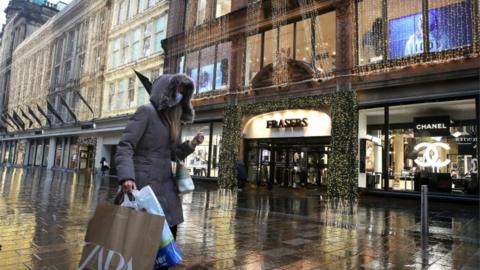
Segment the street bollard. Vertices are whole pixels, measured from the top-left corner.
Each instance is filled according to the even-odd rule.
[[[421,188],[421,228],[422,236],[424,236],[428,235],[429,228],[428,227],[428,186],[426,185],[422,185]]]

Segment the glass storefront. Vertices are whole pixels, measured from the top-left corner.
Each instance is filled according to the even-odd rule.
[[[359,143],[360,163],[359,186],[370,189],[379,189],[405,191],[420,191],[421,185],[429,185],[429,191],[464,194],[478,194],[478,162],[477,157],[478,145],[476,131],[478,123],[474,98],[452,101],[402,105],[362,110],[359,114]]]
[[[222,132],[222,123],[218,122],[211,123],[207,123],[187,125],[182,128],[182,132],[181,141],[192,140],[198,131],[202,131],[205,136],[204,142],[195,148],[195,152],[188,156],[185,161],[185,165],[189,170],[192,176],[203,177],[218,177],[218,167],[219,151],[221,146]]]

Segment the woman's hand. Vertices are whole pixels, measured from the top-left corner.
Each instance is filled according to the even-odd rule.
[[[202,131],[198,131],[196,135],[192,140],[191,143],[193,147],[197,147],[195,146],[202,144],[204,140],[204,135]]]
[[[122,184],[122,188],[124,192],[131,192],[136,189],[136,186],[134,181],[132,180],[125,180]]]

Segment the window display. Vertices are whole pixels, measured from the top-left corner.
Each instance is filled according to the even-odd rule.
[[[184,72],[191,78],[192,78],[195,84],[196,88],[198,87],[198,75],[199,55],[199,51],[198,51],[190,53],[186,57],[186,63],[185,68],[186,68]]]
[[[218,45],[216,69],[216,74],[215,87],[216,89],[220,89],[228,87],[229,79],[229,69],[231,50],[231,42],[226,42],[228,43],[223,43],[219,45]]]
[[[297,37],[296,40],[295,59],[308,63],[312,63],[312,55],[311,44],[312,38],[311,23],[311,19],[306,19],[296,24],[296,33]]]
[[[388,59],[397,59],[416,55],[424,53],[424,43],[426,39],[423,32],[425,25],[429,28],[427,52],[439,52],[471,45],[473,40],[472,25],[472,0],[428,0],[428,21],[424,20],[422,12],[423,6],[423,1],[411,0],[363,0],[357,2],[358,34],[358,64],[360,65],[380,62],[384,60],[384,51],[388,53]],[[385,7],[387,11],[385,20],[382,11]],[[387,28],[389,33],[384,33]]]
[[[307,18],[303,20],[285,25],[275,29],[269,30],[263,33],[247,37],[247,43],[245,65],[245,85],[249,85],[252,79],[260,69],[278,60],[293,59],[311,64],[315,61],[315,66],[317,73],[327,75],[335,69],[336,47],[336,25],[331,23],[336,19],[335,10],[312,18]],[[263,54],[263,58],[260,62],[261,54]]]
[[[247,38],[246,50],[245,71],[245,85],[249,85],[250,82],[260,69],[261,68],[261,64],[260,60],[261,56],[261,34],[256,34],[258,35],[251,36]]]
[[[199,130],[203,131],[205,138],[203,143],[195,148],[195,152],[188,156],[185,161],[185,164],[189,170],[192,176],[205,177],[218,177],[219,165],[219,158],[222,136],[222,128],[223,124],[219,122],[211,123],[187,125],[182,128],[182,141],[191,140]]]
[[[330,22],[336,21],[336,11],[331,11],[333,12],[326,13],[316,17],[315,20],[315,66],[320,74],[328,74],[335,70],[336,48],[336,24]]]
[[[475,113],[475,99],[394,106],[389,106],[388,113],[389,124],[388,149],[385,149],[385,138],[377,135],[385,128],[381,120],[383,108],[360,111],[359,128],[359,137],[369,139],[373,144],[372,148],[373,154],[368,154],[368,143],[364,151],[360,148],[361,159],[360,168],[359,185],[369,188],[380,188],[376,176],[378,169],[388,167],[388,181],[384,184],[391,190],[420,191],[421,185],[429,185],[429,191],[468,194],[475,194],[478,190],[478,169],[476,155],[478,148],[476,133],[478,122]],[[373,177],[369,163],[373,163]],[[388,154],[388,158],[383,158],[382,154]],[[378,149],[376,145],[380,146],[384,149]],[[374,180],[368,178],[372,176]]]
[[[223,89],[229,86],[230,75],[229,72],[231,52],[231,42],[226,42],[221,44],[208,47],[196,52],[189,53],[186,57],[185,70],[183,70],[183,62],[181,56],[177,61],[177,66],[180,72],[184,72],[194,80],[198,93],[203,93],[211,91],[215,89]]]
[[[200,69],[198,81],[198,92],[201,93],[207,92],[212,90],[213,88],[214,67],[215,51],[215,46],[211,46],[202,50],[201,52]]]
[[[200,130],[204,132],[205,138],[202,144],[197,146],[194,152],[186,158],[185,163],[190,171],[191,175],[196,176],[208,176],[207,172],[208,168],[209,145],[210,135],[210,124],[196,124],[182,127],[182,142],[188,140],[192,140],[196,133]]]

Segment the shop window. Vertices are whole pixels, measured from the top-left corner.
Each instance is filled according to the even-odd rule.
[[[362,65],[379,62],[383,60],[383,31],[382,6],[383,0],[364,0],[357,3],[358,33],[359,46],[358,51],[359,64]]]
[[[399,0],[387,0],[388,7],[391,7],[388,13],[389,31],[389,58],[392,59],[415,55],[423,53],[423,42],[422,19],[422,1],[409,1],[408,5],[406,5],[405,1]]]
[[[476,137],[476,130],[478,123],[475,113],[475,100],[463,100],[394,106],[388,108],[389,134],[387,138],[377,136],[385,127],[381,121],[380,109],[376,110],[360,110],[359,133],[361,140],[366,139],[373,142],[373,147],[367,143],[365,149],[360,148],[361,159],[365,154],[364,166],[360,163],[360,171],[359,186],[366,182],[366,188],[383,188],[377,185],[369,186],[368,174],[372,167],[368,165],[373,155],[374,174],[378,171],[376,167],[388,168],[388,173],[382,173],[388,176],[387,182],[382,180],[389,190],[420,191],[421,185],[429,185],[429,191],[464,194],[478,194],[478,162],[476,158],[478,143]],[[383,154],[389,156],[380,160],[389,160],[387,165],[377,166],[379,160],[375,140],[382,142]],[[367,175],[366,181],[362,179],[362,167]],[[385,149],[386,145],[388,139],[388,149]]]
[[[182,127],[182,142],[188,140],[192,140],[199,130],[203,131],[205,136],[204,142],[200,145],[196,146],[194,153],[188,156],[185,161],[186,166],[189,168],[191,175],[195,176],[199,176],[208,177],[208,165],[210,133],[210,124],[195,124]]]
[[[472,44],[472,14],[471,9],[472,5],[470,0],[458,1],[460,0],[428,0],[428,5],[429,9],[428,13],[429,17],[429,43],[430,52],[438,52],[444,50],[453,49],[466,46]]]
[[[280,59],[293,59],[293,52],[294,28],[294,24],[290,24],[280,27],[280,34],[279,51],[279,55]]]
[[[176,69],[177,73],[183,73],[185,72],[184,67],[185,69],[185,56],[180,56],[182,57],[178,57],[176,63]]]
[[[378,0],[363,0],[357,2],[358,38],[358,64],[362,65],[380,62],[386,58],[383,52],[387,52],[388,59],[397,59],[416,56],[426,53],[434,53],[468,46],[472,44],[472,4],[470,0],[426,0],[422,1],[410,0],[390,0],[386,1]],[[424,2],[428,5],[428,20],[424,20],[422,12]],[[428,36],[423,34],[425,26],[429,28],[428,45],[424,45]],[[384,19],[383,9],[388,10]]]
[[[274,29],[247,38],[247,45],[245,64],[245,85],[249,85],[251,80],[260,69],[279,60],[294,59],[311,64],[313,61],[312,56],[314,56],[315,66],[318,73],[326,75],[335,70],[336,46],[336,32],[335,24],[330,23],[336,19],[335,11],[317,16],[313,18],[309,18]],[[259,61],[261,52],[263,55],[263,62]],[[313,51],[312,47],[313,43],[315,46]],[[313,24],[311,19],[315,20]]]
[[[196,89],[198,86],[198,69],[199,61],[198,63],[199,57],[199,52],[197,51],[192,53],[191,53],[186,56],[186,68],[185,72],[188,76],[192,78],[195,83]]]
[[[228,43],[223,43],[219,45],[218,44],[217,52],[216,75],[215,88],[218,89],[227,88],[229,83],[229,69],[230,65],[231,47],[231,42],[226,42]]]
[[[201,93],[211,91],[213,88],[214,66],[215,52],[215,45],[210,47],[206,48],[201,51],[200,68],[198,83],[198,92]]]
[[[312,63],[312,42],[311,19],[307,19],[296,23],[296,39],[295,59],[301,61],[308,63]]]
[[[384,107],[364,110],[360,110],[359,115],[359,158],[360,162],[359,167],[359,187],[373,189],[384,189],[383,172],[383,157],[385,144],[384,127]]]
[[[246,50],[245,71],[245,85],[249,85],[254,76],[257,74],[261,67],[261,34],[256,34],[258,35],[251,36],[247,38]]]
[[[216,0],[216,18],[220,17],[231,12],[231,1],[233,0]]]
[[[264,37],[264,50],[263,48],[264,55],[263,62],[263,66],[267,66],[269,64],[273,63],[273,61],[275,57],[277,49],[277,31],[278,30],[275,29],[265,32]]]
[[[334,10],[333,12],[326,13],[316,17],[315,20],[315,66],[317,70],[321,74],[326,74],[330,73],[335,70],[336,48],[336,24],[330,22],[335,22],[336,18],[336,14]]]

